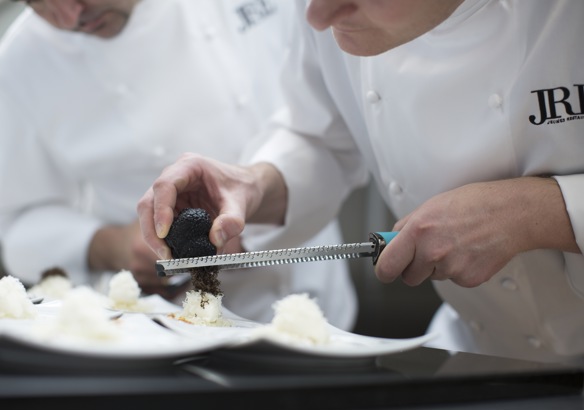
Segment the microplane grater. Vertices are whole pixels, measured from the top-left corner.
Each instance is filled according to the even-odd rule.
[[[371,257],[374,265],[385,247],[397,234],[397,232],[371,232],[369,236],[369,242],[294,248],[247,252],[197,257],[160,260],[156,261],[156,269],[159,277],[170,276],[189,272],[193,269],[215,266],[221,270],[270,266],[284,264],[367,257]]]

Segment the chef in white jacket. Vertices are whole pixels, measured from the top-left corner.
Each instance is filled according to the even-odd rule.
[[[299,230],[305,223],[315,229],[330,220],[349,191],[362,182],[367,167],[385,200],[399,219],[394,228],[399,232],[383,251],[374,272],[385,283],[399,278],[411,286],[432,279],[444,301],[429,330],[439,332],[432,345],[443,348],[544,361],[584,362],[584,191],[584,46],[584,3],[580,1],[424,0],[315,0],[299,1],[303,32],[288,62],[288,107],[275,123],[272,136],[238,177],[255,176],[254,190],[266,193],[264,198],[238,202],[244,193],[231,180],[228,193],[217,200],[216,208],[224,211],[210,232],[216,243],[237,233],[242,219],[253,220],[264,218]],[[228,164],[218,167],[194,156],[184,156],[158,178],[137,207],[145,239],[159,255],[167,252],[161,240],[168,227],[176,186],[180,197],[196,188],[176,182],[203,169],[219,178],[234,169]],[[280,207],[266,216],[267,201]]]
[[[31,3],[6,34],[0,46],[0,174],[0,233],[6,270],[27,284],[35,284],[44,270],[57,266],[65,270],[75,284],[93,283],[104,291],[108,276],[99,273],[129,269],[146,288],[150,279],[158,280],[154,270],[156,255],[144,244],[137,220],[136,203],[155,178],[184,151],[193,151],[228,162],[238,162],[262,131],[262,124],[282,102],[279,74],[295,27],[293,1],[263,0],[124,0],[40,0]],[[307,292],[317,300],[331,324],[350,330],[356,317],[356,296],[345,260],[307,265],[291,265],[221,273],[224,306],[245,317],[264,322],[273,317],[272,303],[291,293]],[[284,227],[248,226],[240,244],[246,251],[272,248],[282,239],[295,246],[342,243],[339,227],[334,221],[297,241]]]

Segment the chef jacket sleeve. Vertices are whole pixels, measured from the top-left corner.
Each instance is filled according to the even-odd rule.
[[[584,175],[580,174],[560,176],[554,176],[557,181],[561,189],[566,207],[572,226],[578,246],[584,253]],[[584,298],[584,255],[565,253],[566,269],[572,286],[577,293]]]
[[[18,278],[27,285],[35,284],[40,278],[41,273],[49,268],[60,267],[66,271],[74,284],[87,283],[89,273],[87,269],[87,250],[94,232],[98,229],[100,222],[84,215],[74,207],[80,192],[78,184],[68,176],[60,172],[57,160],[49,154],[52,148],[40,142],[39,131],[34,123],[34,113],[27,112],[19,102],[17,95],[8,94],[5,86],[0,96],[0,191],[3,197],[0,203],[0,241],[2,242],[3,262],[8,273]]]
[[[286,237],[295,241],[305,241],[315,234],[336,217],[343,202],[353,189],[364,185],[368,179],[368,174],[362,157],[357,148],[349,130],[327,90],[315,51],[314,33],[306,23],[303,13],[304,7],[298,7],[298,17],[302,22],[302,35],[296,36],[283,73],[283,83],[286,106],[273,117],[266,141],[253,155],[250,162],[269,162],[276,166],[284,177],[288,191],[288,205],[285,223]],[[284,247],[295,246],[287,242],[278,243],[273,236],[271,246]]]

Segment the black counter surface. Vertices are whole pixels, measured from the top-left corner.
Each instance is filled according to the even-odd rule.
[[[584,371],[580,368],[531,362],[464,353],[451,353],[436,349],[424,348],[368,359],[332,359],[298,354],[265,345],[236,349],[222,349],[206,354],[174,361],[112,360],[47,353],[4,342],[0,347],[0,409],[37,408],[42,405],[57,409],[104,409],[111,408],[146,409],[168,407],[194,409],[369,409],[409,408],[454,409],[512,408],[517,409],[582,408],[582,391]]]

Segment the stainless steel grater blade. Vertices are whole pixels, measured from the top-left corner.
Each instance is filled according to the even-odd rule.
[[[398,233],[394,232],[375,232],[370,234],[370,242],[345,244],[270,250],[187,258],[160,260],[156,261],[156,268],[159,276],[170,276],[179,274],[188,273],[193,269],[215,266],[220,270],[270,266],[284,264],[355,258],[372,257],[374,264],[385,245]]]

